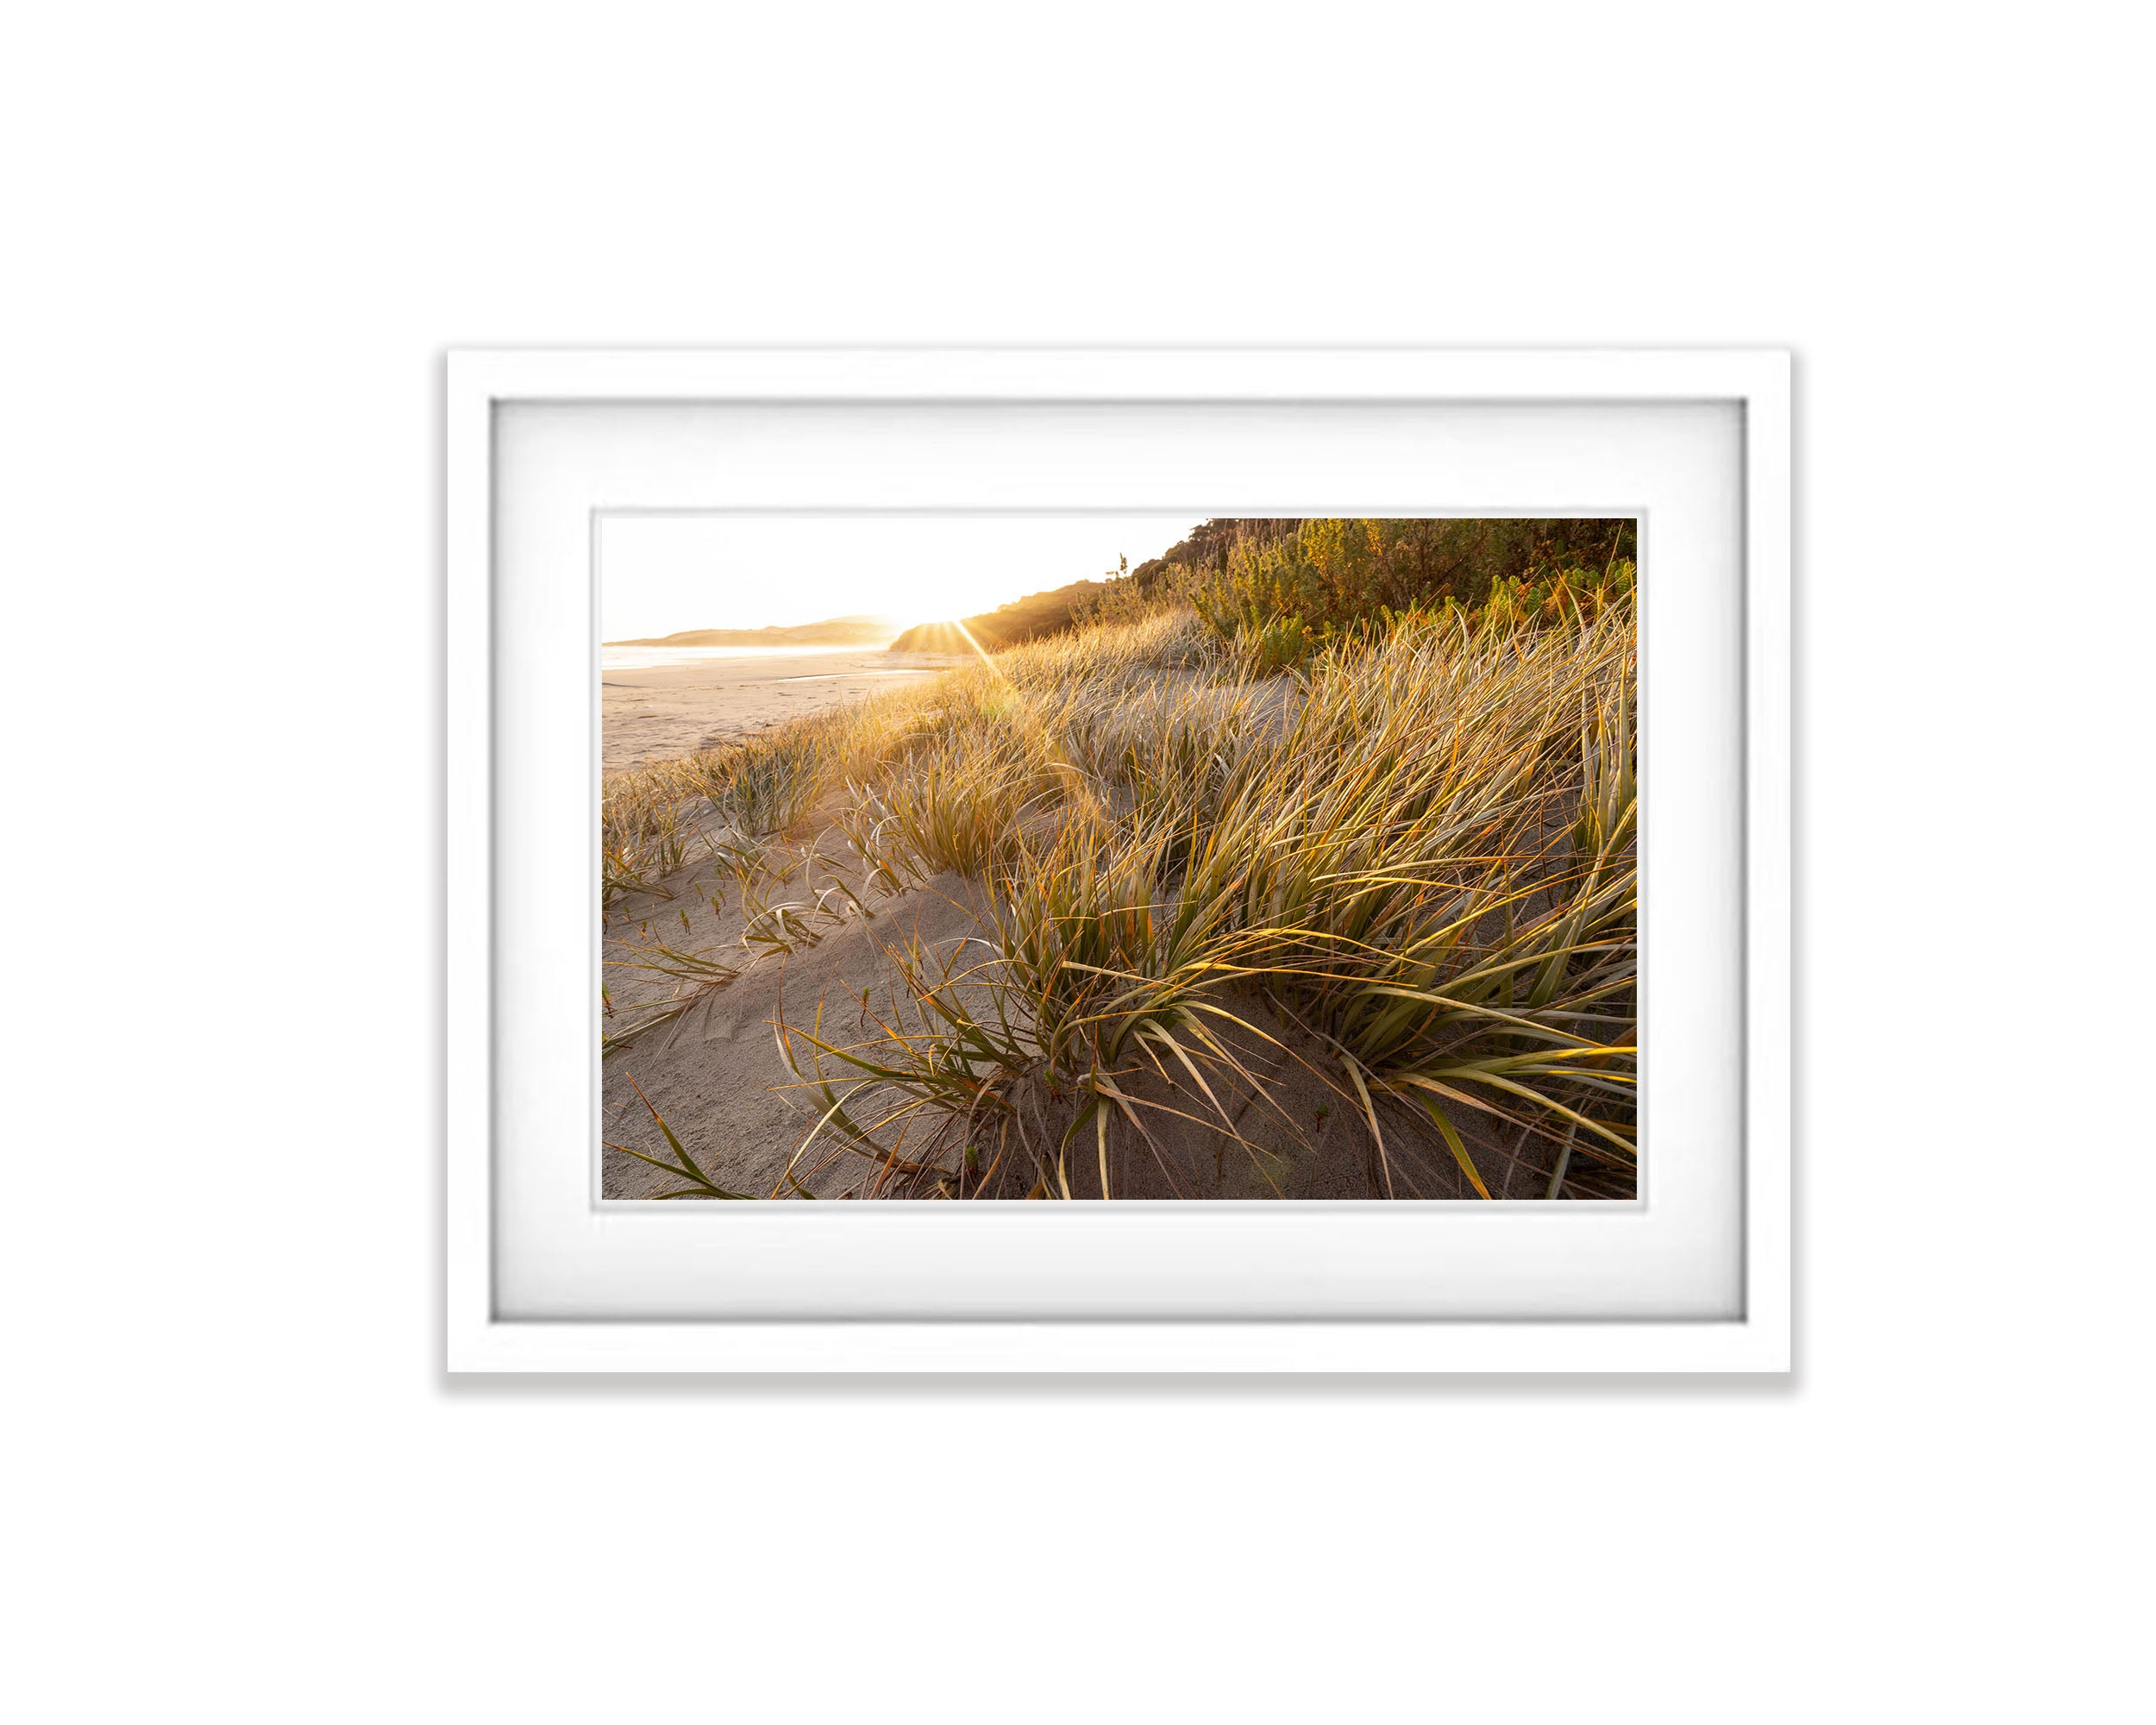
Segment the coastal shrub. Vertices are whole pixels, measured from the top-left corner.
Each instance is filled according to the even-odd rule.
[[[1319,637],[1298,614],[1261,624],[1240,624],[1234,630],[1232,643],[1238,662],[1250,674],[1262,677],[1298,669],[1319,645]]]
[[[1484,610],[1503,595],[1492,622],[1549,621],[1596,615],[1612,599],[1629,593],[1633,579],[1631,523],[1561,523],[1357,519],[1303,520],[1293,534],[1245,537],[1229,544],[1218,566],[1185,581],[1183,596],[1213,630],[1243,653],[1285,651],[1297,630],[1326,643],[1376,621],[1481,602]],[[1551,555],[1552,549],[1576,551],[1583,527],[1597,530],[1608,555],[1594,564]]]

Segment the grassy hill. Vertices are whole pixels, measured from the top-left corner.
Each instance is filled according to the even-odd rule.
[[[1025,597],[989,612],[963,618],[963,627],[982,649],[991,653],[1069,629],[1085,610],[1106,591],[1107,583],[1087,580]],[[906,630],[891,643],[893,651],[967,651],[967,641],[950,622],[921,624]]]
[[[1498,588],[1540,602],[1561,577],[1571,591],[1607,586],[1637,561],[1636,524],[1620,518],[1560,519],[1379,518],[1220,518],[1206,521],[1180,543],[1119,577],[1076,582],[964,619],[964,627],[984,650],[993,653],[1092,622],[1134,619],[1165,603],[1189,604],[1223,636],[1275,634],[1314,643],[1360,622],[1446,604],[1482,605]],[[963,651],[968,643],[952,624],[937,622],[910,628],[893,643],[894,650]]]

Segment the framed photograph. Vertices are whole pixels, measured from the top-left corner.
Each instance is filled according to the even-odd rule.
[[[1778,352],[1349,350],[460,352],[448,357],[449,1038],[448,1363],[456,1371],[1783,1371],[1789,1365],[1789,358]]]

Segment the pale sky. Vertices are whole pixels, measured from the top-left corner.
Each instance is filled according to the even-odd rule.
[[[603,641],[648,638],[699,629],[755,629],[856,614],[888,614],[901,626],[980,613],[1018,597],[1113,572],[1120,554],[1134,567],[1182,539],[1199,522],[1188,516],[607,516],[599,524],[599,555]]]

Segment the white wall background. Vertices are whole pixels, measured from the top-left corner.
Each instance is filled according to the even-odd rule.
[[[2148,761],[2147,107],[2128,9],[1274,9],[752,8],[41,8],[13,23],[5,71],[4,415],[10,726],[9,1414],[2,1696],[27,1719],[2117,1718],[2147,1703]],[[447,1383],[438,1368],[438,352],[448,344],[760,342],[1780,342],[1799,353],[1801,1371],[1789,1383]]]

